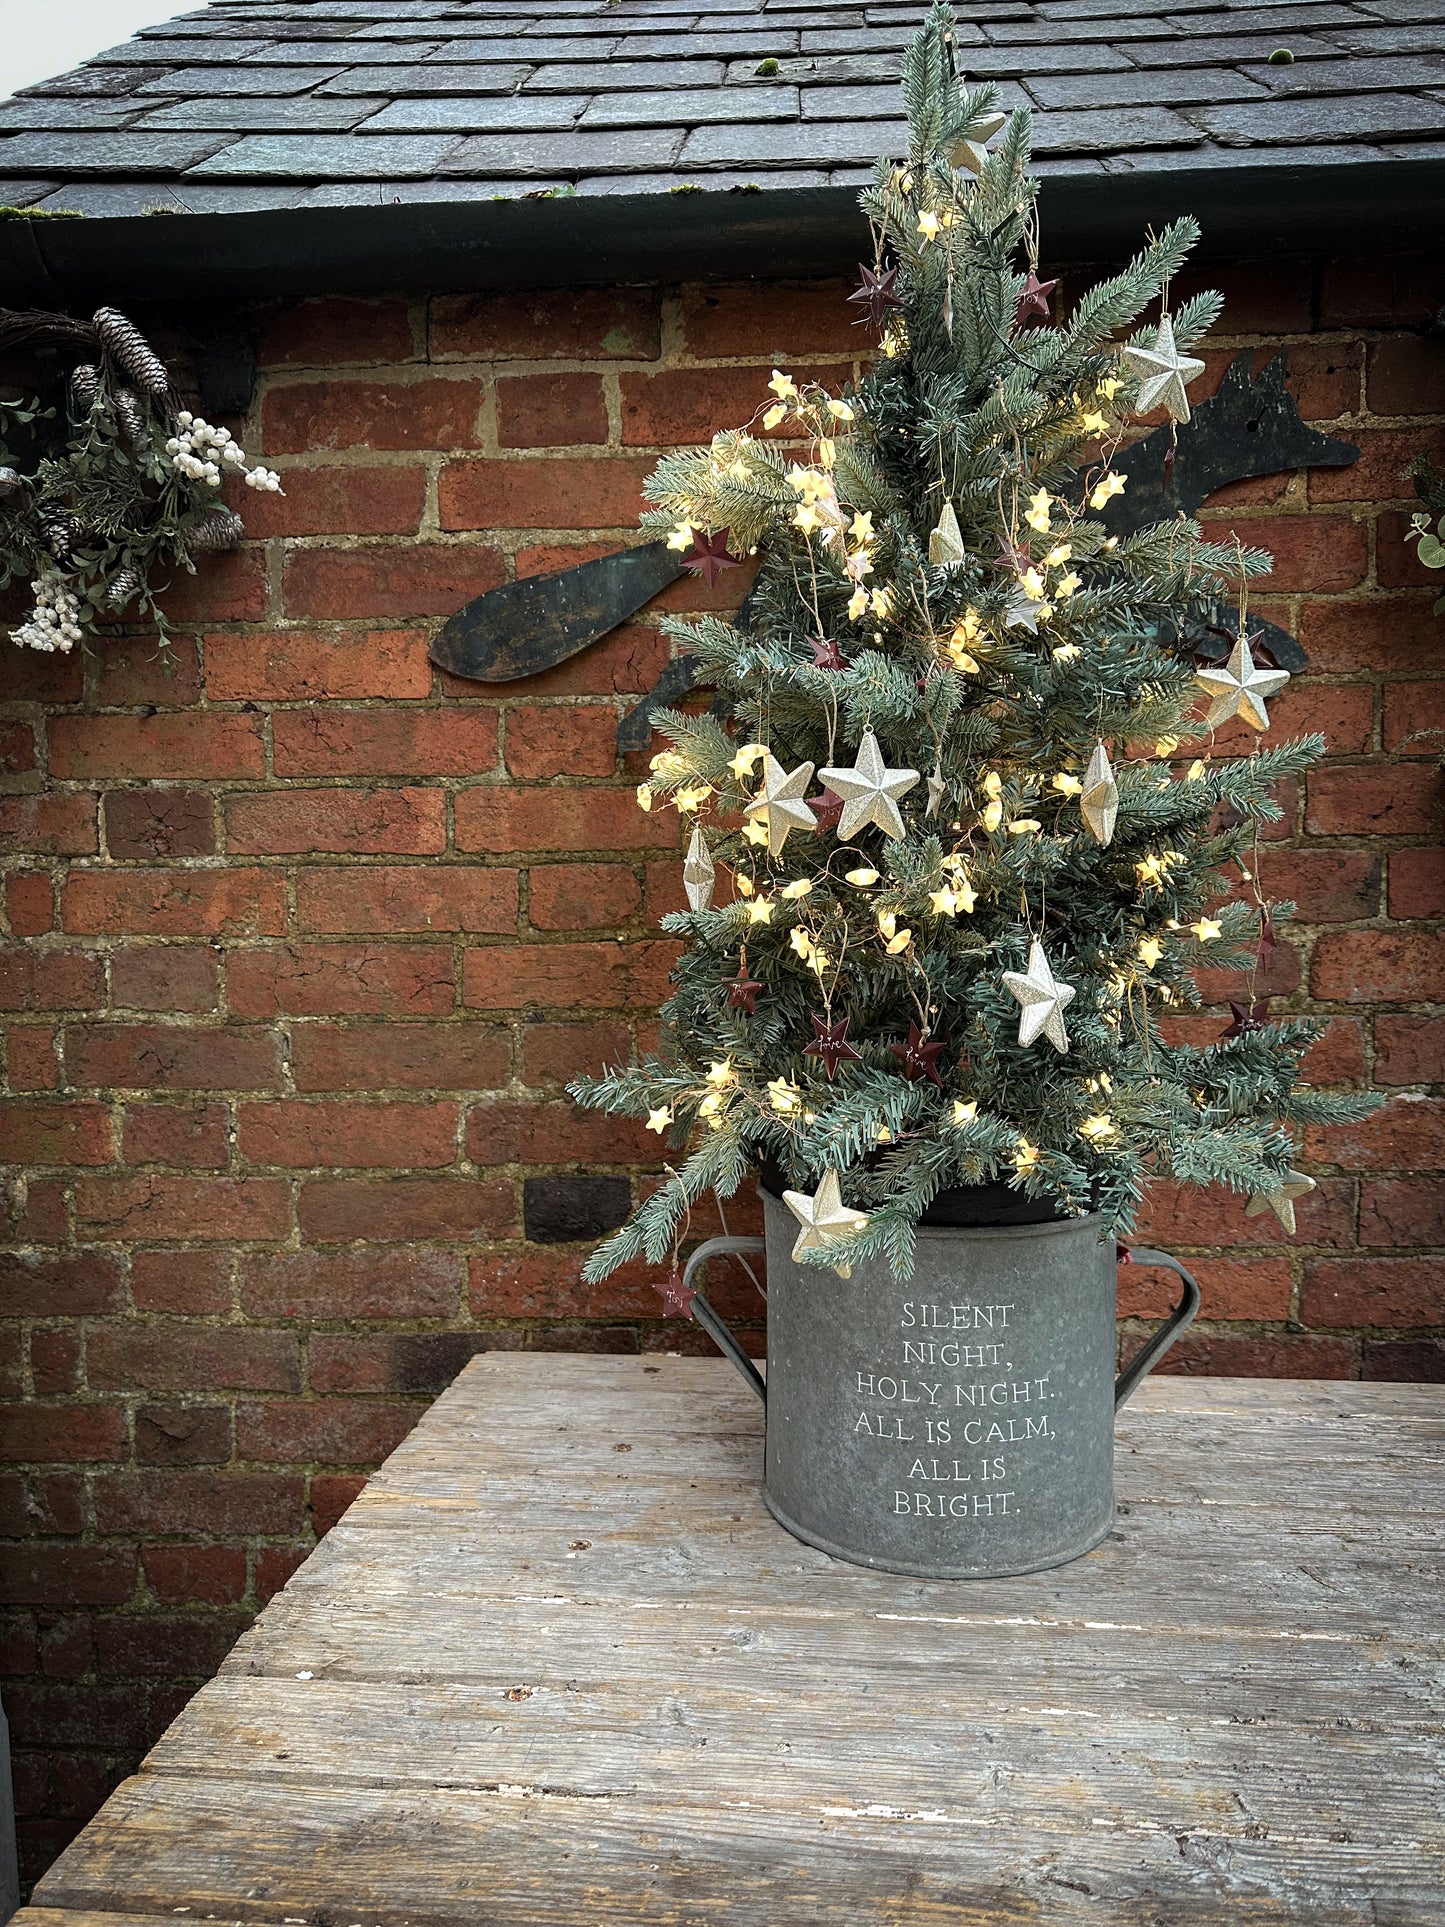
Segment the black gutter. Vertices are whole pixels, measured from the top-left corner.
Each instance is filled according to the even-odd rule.
[[[204,286],[208,299],[415,289],[450,291],[654,281],[811,278],[848,272],[865,249],[866,233],[852,188],[769,190],[617,195],[62,220],[16,217],[0,221],[0,304],[18,307],[155,299],[158,290]],[[1046,261],[1112,261],[1135,250],[1147,228],[1191,212],[1204,228],[1199,260],[1392,252],[1436,246],[1445,236],[1444,157],[1147,170],[1046,176],[1040,200]]]

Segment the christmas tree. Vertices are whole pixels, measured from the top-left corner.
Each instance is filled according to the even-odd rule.
[[[1211,733],[1237,715],[1263,735],[1285,672],[1253,658],[1244,622],[1245,585],[1271,566],[1263,551],[1211,543],[1184,517],[1116,537],[1099,514],[1125,486],[1109,456],[1151,410],[1187,423],[1195,347],[1223,305],[1214,293],[1170,305],[1169,289],[1198,233],[1192,220],[1175,222],[1057,323],[1038,266],[1037,184],[1027,174],[1031,118],[957,76],[951,11],[938,4],[905,56],[908,162],[881,162],[861,198],[876,250],[853,300],[878,339],[877,358],[857,387],[835,396],[775,372],[762,421],[658,463],[644,520],[706,575],[756,553],[760,570],[743,619],[670,622],[720,692],[708,714],[667,713],[641,807],[678,809],[691,831],[684,874],[690,907],[662,925],[684,939],[660,1054],[573,1084],[576,1099],[646,1121],[672,1148],[665,1181],[590,1261],[594,1280],[636,1255],[665,1261],[703,1193],[729,1197],[760,1164],[782,1174],[805,1232],[798,1257],[825,1265],[883,1254],[907,1277],[918,1219],[941,1190],[993,1181],[1126,1231],[1151,1177],[1228,1185],[1293,1229],[1293,1199],[1313,1186],[1293,1168],[1295,1127],[1362,1116],[1371,1099],[1302,1088],[1299,1063],[1322,1026],[1302,1017],[1270,1021],[1252,975],[1293,905],[1266,900],[1258,880],[1258,830],[1280,815],[1270,790],[1322,754],[1319,736],[1219,759]],[[1164,1042],[1159,1018],[1201,1006],[1193,974],[1201,962],[1242,971],[1234,1021],[1205,1047]],[[1226,665],[1198,668],[1187,639],[1192,611],[1228,592],[1240,599],[1240,637]],[[731,900],[713,904],[724,865]]]

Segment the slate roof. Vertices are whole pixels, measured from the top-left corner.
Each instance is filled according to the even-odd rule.
[[[493,199],[573,185],[578,195],[659,194],[680,186],[855,187],[875,154],[902,145],[897,59],[923,8],[855,0],[215,0],[0,105],[0,203],[122,217],[161,208],[199,213]],[[1445,156],[1445,0],[1281,0],[1273,5],[1187,0],[963,0],[958,27],[970,77],[998,80],[1006,103],[1031,103],[1041,171],[1070,176],[1284,164],[1312,166]],[[1294,61],[1268,63],[1281,47]]]

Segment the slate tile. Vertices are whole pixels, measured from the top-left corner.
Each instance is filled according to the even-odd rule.
[[[856,30],[816,30],[802,35],[799,51],[810,54],[827,53],[874,53],[901,52],[911,37],[913,30],[905,26],[894,28],[885,27]],[[983,44],[983,35],[979,30],[977,41],[969,44]]]
[[[1179,71],[1132,71],[1092,75],[1043,76],[1029,81],[1029,90],[1042,108],[1084,108],[1131,104],[1207,103],[1267,97],[1266,88],[1230,69],[1202,68]]]
[[[853,118],[868,119],[896,119],[904,109],[901,85],[896,82],[854,86],[811,86],[803,88],[801,93],[803,117],[809,121],[833,121]]]
[[[145,68],[95,67],[77,69],[21,90],[16,98],[47,97],[51,96],[116,97],[134,92],[146,77]]]
[[[660,33],[629,37],[626,47],[627,57],[643,59],[697,56],[726,59],[746,59],[781,58],[799,51],[797,31],[778,29],[769,32],[765,25],[757,29],[744,32],[724,32],[704,28],[693,34],[680,35]]]
[[[172,183],[160,180],[107,182],[78,180],[56,187],[38,206],[45,212],[77,212],[94,218],[121,218],[147,215],[159,207],[172,214],[181,214],[187,211],[171,190]]]
[[[1434,160],[1445,159],[1445,139],[1440,140],[1423,140],[1409,143],[1385,144],[1383,151],[1392,158],[1425,159]]]
[[[870,162],[882,151],[906,151],[907,123],[870,121],[862,124],[814,123],[804,130],[794,125],[719,126],[700,128],[690,135],[681,157],[682,166],[761,166],[805,163]]]
[[[628,62],[624,56],[613,62],[562,62],[540,65],[531,71],[521,90],[528,94],[554,92],[596,92],[703,87],[721,84],[727,70],[721,60],[692,60]]]
[[[58,185],[53,179],[15,178],[0,179],[0,207],[17,208],[32,206],[42,202]]]
[[[829,178],[823,169],[794,168],[761,170],[755,173],[721,171],[630,176],[614,175],[585,177],[578,182],[578,195],[675,195],[681,199],[702,198],[683,191],[697,188],[714,200],[721,195],[750,197],[757,193],[826,186]]]
[[[628,129],[607,132],[573,133],[560,153],[558,141],[547,135],[487,135],[470,137],[452,150],[437,172],[444,175],[555,177],[559,171],[570,176],[618,171],[635,172],[669,167],[676,158],[684,137],[677,129]]]
[[[1191,110],[1194,121],[1221,142],[1230,146],[1341,142],[1430,134],[1445,130],[1445,103],[1414,96],[1366,95],[1315,100],[1278,100]]]
[[[1246,72],[1277,97],[1363,92],[1392,89],[1409,90],[1445,82],[1445,54],[1437,52],[1377,57],[1361,57],[1276,67],[1262,65],[1246,68]]]
[[[823,9],[800,10],[795,7],[788,8],[765,6],[761,20],[770,29],[774,27],[802,31],[836,29],[862,30],[866,25],[864,11],[856,8],[831,11]]]
[[[1196,146],[1202,138],[1199,129],[1168,108],[1153,106],[1136,106],[1116,109],[1041,111],[1033,119],[1033,152],[1038,155],[1112,152],[1126,148]]]
[[[184,68],[147,78],[139,90],[142,95],[160,94],[183,97],[229,94],[268,97],[301,94],[342,70],[334,67],[330,73],[310,67],[261,66],[253,67],[239,65],[229,68]]]
[[[509,131],[552,131],[572,129],[591,97],[584,95],[551,95],[535,97],[446,97],[398,101],[385,106],[366,123],[364,133],[451,131],[459,133],[493,133]]]
[[[1070,21],[1067,28],[1066,43],[1070,47],[1093,40],[1111,44],[1158,36],[1159,22],[1156,17],[1147,16],[1138,18]],[[1033,20],[990,23],[985,32],[988,39],[997,45],[1029,45],[1046,46],[1054,44],[1055,36],[1042,21]]]
[[[1359,11],[1369,16],[1393,23],[1439,23],[1439,8],[1435,0],[1364,0]]]
[[[181,62],[227,64],[251,54],[264,54],[273,50],[273,42],[263,38],[231,40],[195,38],[152,42],[129,41],[93,57],[102,64],[164,64]]]
[[[1435,23],[1427,25],[1362,25],[1352,28],[1332,29],[1320,36],[1338,48],[1364,54],[1380,54],[1436,51],[1442,46],[1442,34],[1437,7]]]
[[[147,103],[125,95],[113,98],[71,97],[13,100],[0,104],[0,132],[67,129],[75,130],[96,129],[114,130],[135,119]]]
[[[540,40],[520,37],[477,38],[473,37],[442,42],[438,58],[450,64],[470,62],[491,63],[518,61],[534,62],[539,58]],[[620,46],[615,34],[599,40],[555,39],[546,42],[550,58],[608,60]]]
[[[457,145],[454,135],[276,135],[245,136],[191,171],[200,178],[226,176],[249,178],[374,180],[379,177],[410,178],[431,174],[445,155]]]
[[[168,191],[188,211],[199,214],[258,212],[291,207],[298,203],[302,189],[283,182],[267,183],[225,182],[210,184],[188,179],[181,183],[169,184]]]
[[[475,202],[535,197],[550,189],[571,185],[558,179],[465,180],[433,178],[425,181],[393,183],[395,198],[406,204]]]
[[[1217,66],[1238,61],[1262,61],[1282,43],[1278,32],[1270,34],[1250,33],[1225,33],[1216,36],[1130,43],[1128,57],[1140,67],[1174,69],[1192,65]],[[1334,55],[1336,50],[1322,37],[1291,32],[1287,41],[1298,62]]]
[[[1005,76],[1031,78],[1037,74],[1053,72],[1096,72],[1129,70],[1130,62],[1111,46],[1095,43],[1041,45],[991,45],[969,51],[966,57],[966,74],[969,81]]]
[[[354,127],[388,104],[385,100],[365,97],[321,99],[314,96],[283,98],[230,97],[190,99],[161,106],[150,103],[151,110],[140,124],[145,129],[212,129],[238,133],[343,131]]]
[[[403,68],[362,67],[336,74],[317,89],[318,96],[387,95],[394,97],[423,97],[451,95],[503,95],[512,93],[532,70],[524,64],[455,66],[440,63]]]
[[[1238,17],[1238,26],[1257,33],[1273,32],[1276,36],[1275,45],[1281,44],[1280,35],[1288,36],[1308,28],[1359,24],[1360,13],[1351,7],[1327,4],[1265,7],[1247,6]],[[1179,33],[1193,36],[1211,33],[1217,29],[1221,16],[1213,13],[1200,14],[1180,14],[1172,16],[1171,24]]]
[[[1123,21],[1135,15],[1157,20],[1161,10],[1157,0],[1040,0],[1031,10],[1038,22],[1050,26],[1067,22],[1071,26],[1092,19],[1107,19]]]
[[[754,61],[731,62],[726,69],[727,85],[732,86],[764,87],[800,82],[839,85],[880,83],[898,79],[902,70],[902,55],[886,53],[832,56],[798,56],[780,62],[778,75],[768,77],[758,76]]]
[[[215,154],[225,146],[226,136],[218,134],[164,134],[97,131],[83,136],[57,132],[38,132],[15,135],[0,143],[0,170],[17,173],[32,172],[63,176],[128,175],[139,176],[172,175]]]
[[[798,119],[798,92],[793,87],[748,90],[724,89],[680,89],[674,92],[622,93],[596,98],[583,117],[581,127],[668,125],[696,125],[717,123]]]
[[[1107,173],[1160,173],[1184,170],[1212,172],[1233,171],[1249,172],[1284,167],[1303,173],[1319,167],[1339,168],[1342,150],[1336,144],[1269,147],[1250,146],[1232,148],[1208,144],[1200,148],[1113,155],[1102,162]],[[1350,165],[1362,160],[1381,158],[1381,150],[1373,146],[1361,145],[1348,148]]]
[[[287,64],[321,66],[333,69],[342,61],[353,61],[374,65],[402,65],[422,60],[445,44],[432,38],[405,43],[394,43],[369,39],[363,42],[330,40],[286,42],[269,49],[263,58],[267,60],[284,60]],[[247,65],[258,65],[258,56],[248,56]]]

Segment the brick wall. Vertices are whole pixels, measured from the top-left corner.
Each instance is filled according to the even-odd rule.
[[[81,1823],[466,1358],[478,1348],[636,1349],[690,1344],[635,1271],[590,1294],[579,1281],[586,1245],[523,1235],[634,1193],[657,1156],[655,1139],[567,1106],[563,1080],[629,1048],[663,994],[670,952],[654,921],[680,898],[673,819],[639,813],[613,746],[617,717],[663,662],[658,611],[721,606],[743,593],[739,571],[710,595],[689,579],[591,652],[526,684],[485,688],[433,672],[425,648],[436,622],[482,589],[628,542],[654,453],[752,414],[774,360],[836,382],[851,371],[858,341],[837,286],[316,302],[256,317],[264,372],[246,445],[284,472],[286,497],[244,496],[250,541],[171,596],[179,633],[169,674],[144,636],[117,640],[84,663],[4,653],[1,998],[11,1097],[0,1116],[10,1254],[0,1259],[6,1423],[0,1508],[9,1632],[3,1662],[28,1863],[34,1873]],[[1238,484],[1210,513],[1278,557],[1262,607],[1303,637],[1312,666],[1273,707],[1280,728],[1324,728],[1333,757],[1289,803],[1266,866],[1270,888],[1300,898],[1301,919],[1270,973],[1279,1004],[1328,1012],[1316,1078],[1381,1086],[1392,1100],[1372,1122],[1312,1137],[1305,1160],[1321,1181],[1291,1245],[1230,1199],[1160,1196],[1146,1231],[1199,1260],[1205,1317],[1175,1358],[1180,1369],[1319,1376],[1440,1377],[1442,981],[1438,755],[1445,718],[1445,623],[1430,616],[1434,584],[1405,547],[1407,459],[1443,434],[1445,347],[1421,331],[1445,290],[1419,267],[1294,264],[1225,273],[1230,302],[1205,388],[1237,347],[1284,344],[1303,413],[1361,443],[1359,466]],[[1126,1314],[1162,1310],[1166,1280],[1124,1272]],[[726,1306],[756,1327],[756,1302],[732,1285]]]

